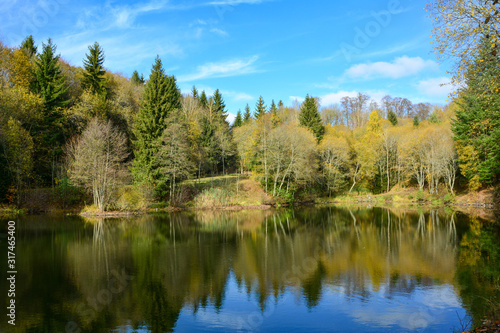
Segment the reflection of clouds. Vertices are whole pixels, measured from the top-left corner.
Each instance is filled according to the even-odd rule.
[[[379,292],[373,292],[369,302],[364,302],[360,299],[354,302],[350,299],[349,305],[343,307],[345,312],[351,316],[353,320],[367,326],[373,326],[392,327],[397,326],[406,330],[420,330],[441,322],[445,314],[446,309],[455,308],[460,308],[460,302],[458,296],[450,285],[443,285],[426,288],[419,288],[409,295],[405,296],[396,296],[391,299],[384,297],[384,288],[380,288]],[[338,293],[342,288],[335,287],[330,289]]]

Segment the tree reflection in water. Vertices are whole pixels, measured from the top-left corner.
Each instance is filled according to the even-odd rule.
[[[78,218],[55,219],[47,217],[28,217],[20,221],[18,250],[23,269],[19,276],[18,316],[23,319],[15,332],[64,332],[70,320],[76,323],[82,332],[106,331],[115,328],[146,329],[152,332],[174,331],[183,313],[191,312],[194,316],[190,321],[202,320],[210,308],[222,320],[231,312],[226,303],[237,304],[245,311],[245,303],[256,301],[261,315],[259,325],[279,319],[279,309],[288,307],[288,294],[314,314],[324,304],[390,304],[390,311],[400,311],[398,317],[347,308],[346,318],[365,325],[406,329],[422,328],[445,319],[440,315],[411,305],[415,298],[432,296],[433,300],[426,303],[444,313],[446,306],[460,308],[460,298],[471,317],[478,323],[486,309],[486,300],[498,295],[499,271],[498,228],[483,225],[479,220],[453,212],[364,209],[313,208],[297,210],[224,212],[218,211],[203,211],[107,220],[85,220]],[[121,273],[133,276],[119,291],[110,293]]]

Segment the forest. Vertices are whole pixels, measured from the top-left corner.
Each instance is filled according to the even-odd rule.
[[[236,173],[254,177],[269,195],[291,201],[305,192],[318,197],[333,197],[355,191],[376,194],[388,192],[395,187],[413,187],[431,194],[474,191],[498,184],[500,171],[500,65],[497,33],[479,35],[477,44],[454,74],[462,83],[448,105],[415,104],[406,98],[386,96],[377,104],[365,93],[343,98],[339,104],[322,107],[318,98],[307,95],[303,103],[295,102],[289,106],[260,98],[255,106],[246,105],[230,125],[223,95],[217,90],[210,96],[194,87],[189,94],[181,94],[174,76],[166,73],[161,59],[157,56],[147,77],[135,71],[131,77],[105,70],[105,50],[96,42],[89,46],[81,67],[72,66],[58,53],[56,43],[50,39],[39,44],[30,35],[18,46],[11,47],[0,43],[0,199],[3,204],[29,208],[43,202],[62,207],[81,204],[92,205],[100,210],[140,208],[152,202],[166,202],[170,205],[180,205],[186,198],[184,180]],[[447,50],[461,41],[437,33],[437,49]],[[435,19],[445,19],[449,8],[440,7],[437,2]]]

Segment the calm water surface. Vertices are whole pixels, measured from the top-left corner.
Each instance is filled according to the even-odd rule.
[[[497,296],[500,272],[499,229],[459,213],[431,211],[405,211],[378,209],[351,209],[326,208],[289,211],[199,212],[105,220],[68,217],[31,216],[17,219],[16,327],[7,326],[5,317],[0,322],[0,332],[409,332],[451,332],[469,321],[480,321],[489,300]],[[0,269],[4,277],[0,282],[0,295],[7,295],[6,268],[7,242],[4,234],[0,239],[1,260]]]

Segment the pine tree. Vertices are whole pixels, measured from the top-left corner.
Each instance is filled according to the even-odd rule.
[[[144,79],[142,75],[142,73],[140,77],[139,75],[137,71],[138,70],[134,70],[134,71],[131,78],[131,82],[137,85],[141,85],[144,84]]]
[[[52,44],[51,38],[49,39],[47,44],[42,44],[42,53],[38,55],[35,61],[35,80],[32,87],[33,92],[40,94],[44,101],[45,108],[48,113],[52,113],[57,111],[57,108],[66,106],[69,102],[66,95],[68,88],[59,64],[59,55],[55,56],[56,46]]]
[[[283,102],[281,99],[278,104],[278,108],[283,108],[284,106]]]
[[[233,128],[239,127],[242,126],[243,122],[242,116],[241,114],[241,110],[238,111],[233,124]]]
[[[54,182],[54,171],[53,167],[56,161],[62,153],[62,146],[64,142],[63,130],[64,120],[62,108],[70,102],[67,97],[68,87],[59,64],[59,55],[55,56],[56,47],[49,38],[47,45],[42,42],[42,52],[35,58],[35,78],[32,84],[31,90],[42,97],[44,103],[42,120],[33,127],[35,150],[35,171],[41,178],[42,183],[49,184]]]
[[[208,108],[208,101],[205,91],[203,90],[200,96],[200,100],[199,98],[200,104],[204,109]]]
[[[192,97],[196,100],[200,99],[199,98],[199,95],[197,90],[195,86],[193,84],[192,93]]]
[[[273,99],[272,102],[269,112],[273,115],[276,115],[277,113],[277,108],[275,103]]]
[[[157,57],[151,71],[150,77],[145,87],[143,94],[143,102],[135,121],[134,133],[136,137],[134,144],[134,150],[135,158],[132,169],[132,172],[136,182],[156,185],[157,181],[162,177],[157,159],[160,146],[160,140],[166,127],[166,120],[173,111],[181,108],[180,98],[181,98],[180,92],[176,84],[175,77],[166,75],[162,65],[161,59]]]
[[[256,119],[258,119],[263,116],[266,112],[266,106],[264,100],[262,96],[260,96],[258,101],[256,104],[256,109],[254,115]]]
[[[34,39],[32,35],[30,35],[24,39],[20,47],[21,49],[26,55],[29,59],[33,58],[37,53],[37,46],[35,46]]]
[[[396,115],[391,109],[388,114],[388,119],[394,127],[395,126],[398,124],[398,120]]]
[[[315,135],[319,144],[325,132],[325,128],[323,122],[319,113],[317,104],[315,99],[311,96],[307,95],[305,100],[301,107],[300,111],[299,116],[300,125],[310,129]]]
[[[86,55],[86,59],[83,60],[84,68],[82,86],[85,89],[90,89],[93,93],[101,95],[106,95],[107,90],[106,85],[107,81],[104,76],[105,72],[103,65],[104,61],[104,53],[102,49],[96,41],[94,44],[88,47],[90,53]]]
[[[243,118],[243,122],[246,123],[251,119],[251,114],[249,105],[247,104],[245,108],[245,112]]]
[[[216,89],[212,98],[213,108],[213,109],[218,120],[222,122],[226,122],[227,114],[226,110],[225,109],[225,104],[221,94],[220,93],[219,89]]]

